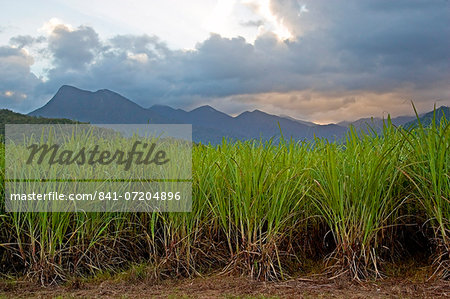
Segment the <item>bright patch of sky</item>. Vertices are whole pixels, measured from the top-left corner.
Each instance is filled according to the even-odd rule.
[[[82,25],[93,27],[102,38],[108,38],[120,34],[131,34],[136,35],[145,34],[158,36],[163,41],[172,49],[194,49],[197,43],[201,42],[208,38],[211,33],[217,33],[224,37],[234,37],[241,36],[245,38],[247,42],[253,43],[258,36],[267,32],[275,33],[281,40],[292,38],[291,33],[273,13],[270,7],[270,0],[204,0],[182,1],[175,0],[155,1],[133,0],[73,0],[59,1],[53,0],[41,1],[38,6],[33,0],[18,1],[11,5],[2,0],[2,30],[0,30],[0,44],[8,44],[10,38],[19,35],[49,35],[54,27],[59,24],[64,24],[70,28]],[[34,54],[40,54],[40,58],[31,66],[33,72],[45,80],[45,73],[50,61],[43,52],[37,53],[37,49],[27,49]],[[302,11],[307,12],[306,7],[302,5]]]
[[[270,0],[200,0],[186,1],[168,0],[162,1],[124,0],[91,0],[41,1],[38,6],[35,1],[28,0],[15,2],[11,5],[2,0],[2,26],[6,28],[0,35],[0,43],[6,44],[10,37],[21,34],[32,34],[39,33],[39,28],[52,19],[58,19],[65,23],[76,26],[83,25],[94,27],[102,37],[108,37],[120,34],[142,34],[155,35],[167,42],[170,48],[193,49],[197,43],[207,39],[210,33],[217,33],[225,37],[243,36],[248,42],[253,42],[258,35],[264,32],[272,31],[282,39],[290,38],[291,34],[275,16],[270,10]]]

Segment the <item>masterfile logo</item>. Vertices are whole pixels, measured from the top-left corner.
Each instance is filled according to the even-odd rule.
[[[50,146],[46,144],[33,144],[27,147],[30,151],[30,154],[25,164],[32,164],[36,158],[36,163],[41,165],[45,158],[50,165],[56,164],[65,165],[75,164],[80,165],[86,164],[93,165],[97,163],[103,165],[108,165],[112,163],[115,163],[119,165],[124,165],[124,170],[129,170],[133,163],[133,162],[137,165],[148,165],[152,163],[158,165],[162,165],[169,162],[166,152],[162,150],[155,151],[156,143],[149,144],[138,141],[134,141],[130,151],[126,152],[116,149],[114,153],[108,150],[99,151],[99,145],[95,145],[92,150],[87,150],[84,146],[77,152],[69,150],[60,151],[60,146],[56,144]],[[142,148],[142,150],[138,150],[138,146]]]

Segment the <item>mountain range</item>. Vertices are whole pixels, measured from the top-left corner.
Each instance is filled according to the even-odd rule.
[[[197,142],[219,144],[223,137],[234,140],[259,138],[266,140],[273,138],[277,139],[281,136],[280,129],[284,137],[298,140],[311,139],[315,136],[331,139],[340,139],[345,133],[349,125],[364,129],[368,124],[379,130],[382,126],[383,120],[379,118],[361,119],[355,122],[344,122],[337,124],[321,125],[296,119],[286,116],[278,116],[269,114],[259,110],[246,111],[234,117],[219,111],[208,105],[199,107],[190,111],[178,109],[163,105],[155,105],[145,108],[117,93],[104,89],[93,92],[79,89],[73,86],[63,85],[52,98],[52,99],[39,109],[33,111],[28,115],[52,118],[65,118],[83,122],[98,123],[149,123],[172,124],[192,124],[193,130],[193,141]],[[416,117],[402,116],[391,120],[396,125],[403,125],[414,120]]]

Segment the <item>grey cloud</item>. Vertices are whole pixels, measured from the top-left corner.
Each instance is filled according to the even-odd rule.
[[[42,43],[46,41],[46,39],[44,36],[40,36],[36,38],[29,35],[21,35],[13,37],[10,40],[10,44],[16,46],[20,48],[22,48],[26,46],[31,46],[34,44],[38,43]]]
[[[55,61],[56,67],[70,69],[83,69],[87,64],[91,63],[98,53],[98,50],[100,46],[100,41],[98,35],[93,28],[86,26],[81,26],[74,30],[73,31],[65,25],[57,25],[53,31],[49,38],[49,49],[52,53]]]
[[[158,37],[154,36],[143,35],[139,36],[127,35],[120,35],[111,39],[112,48],[117,50],[124,51],[129,51],[133,53],[139,54],[139,53],[148,55],[146,56],[153,59],[160,58],[165,58],[171,54],[171,52],[165,43],[161,41]]]
[[[264,21],[262,20],[251,20],[249,21],[244,21],[240,23],[241,26],[248,27],[258,27],[264,25]]]

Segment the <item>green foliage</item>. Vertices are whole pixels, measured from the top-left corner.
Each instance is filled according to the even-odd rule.
[[[376,251],[384,243],[380,232],[393,221],[392,216],[404,199],[392,191],[399,185],[399,158],[402,152],[402,138],[390,126],[384,129],[383,137],[366,135],[363,131],[359,136],[354,129],[349,130],[345,145],[323,142],[317,151],[319,163],[318,167],[314,169],[313,174],[316,185],[309,195],[320,213],[328,223],[336,244],[336,249],[331,256],[332,262],[339,266],[340,270],[349,271],[354,278],[366,278],[372,276],[379,276],[379,260]]]
[[[418,118],[418,128],[405,136],[411,149],[410,162],[405,168],[405,173],[415,187],[415,196],[417,200],[423,207],[434,230],[435,236],[434,242],[437,244],[438,249],[436,253],[437,257],[435,262],[438,264],[438,271],[445,277],[450,277],[450,258],[449,254],[450,250],[450,122],[445,118],[445,114],[441,116],[434,114],[429,125],[424,125]]]
[[[298,143],[291,140],[278,143],[249,141],[232,143],[225,140],[216,147],[201,144],[193,147],[193,207],[190,213],[4,213],[4,200],[0,217],[0,258],[4,271],[22,273],[46,283],[67,279],[71,276],[84,276],[121,269],[129,265],[144,263],[152,265],[149,269],[136,269],[136,275],[150,274],[155,277],[196,275],[214,270],[232,271],[262,279],[282,279],[294,274],[312,251],[324,252],[323,244],[331,235],[333,240],[328,256],[323,256],[332,274],[350,273],[356,279],[383,276],[383,248],[395,249],[393,242],[397,237],[395,228],[411,211],[418,215],[426,215],[427,219],[408,217],[416,223],[433,229],[434,249],[438,258],[438,266],[445,277],[449,259],[450,179],[450,131],[448,122],[444,120],[438,125],[433,122],[430,127],[421,126],[411,131],[393,127],[388,120],[381,135],[367,133],[351,130],[342,144],[319,140],[308,143]]]
[[[4,136],[5,130],[4,125],[7,124],[75,124],[81,122],[74,121],[69,119],[55,118],[49,118],[30,116],[17,113],[7,109],[0,109],[0,137]]]
[[[412,121],[405,124],[404,126],[405,128],[414,127],[429,127],[433,125],[439,126],[441,121],[449,122],[450,120],[450,107],[442,106],[438,108],[419,117],[417,113],[416,112],[417,116],[416,119]]]

